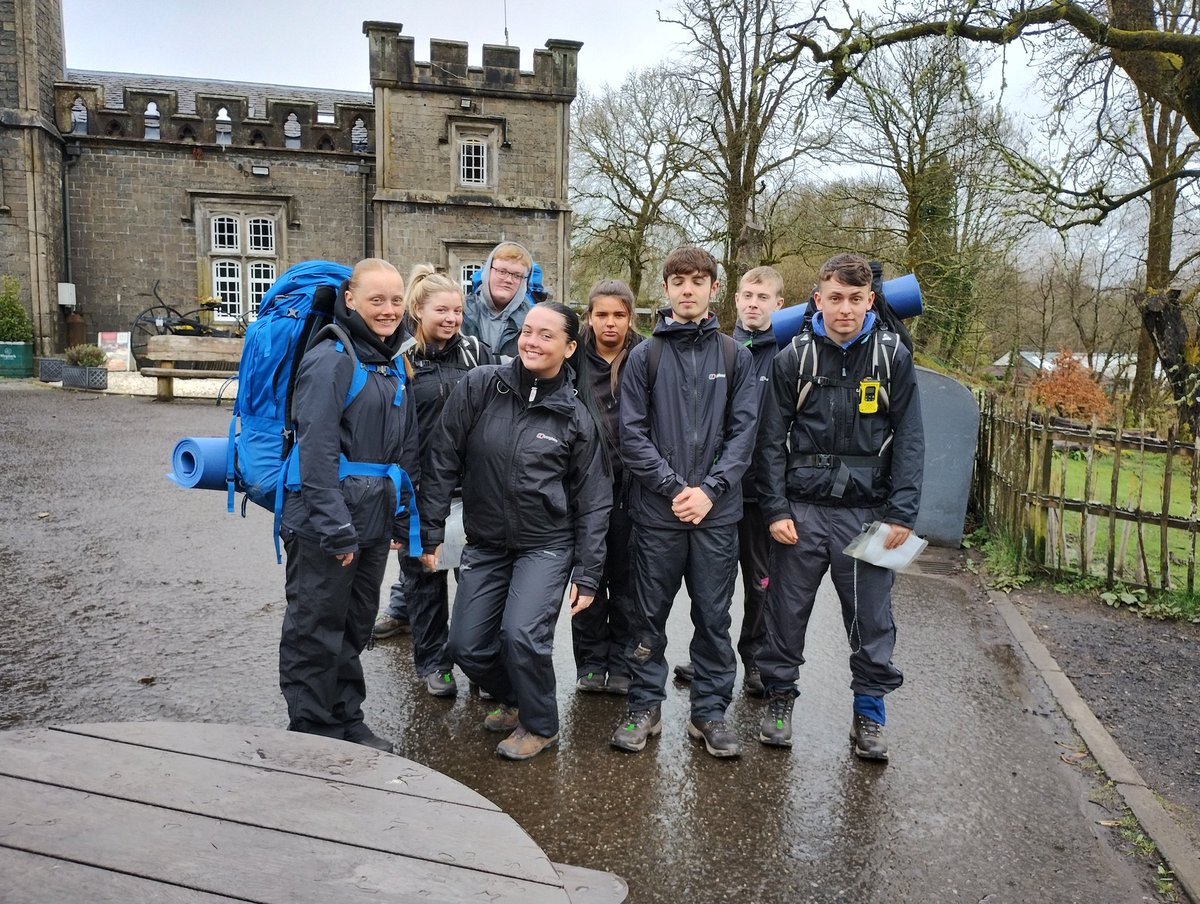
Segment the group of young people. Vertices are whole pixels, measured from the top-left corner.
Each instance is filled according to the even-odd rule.
[[[914,523],[920,492],[923,440],[912,358],[873,318],[870,266],[858,255],[838,255],[820,270],[811,327],[778,354],[770,316],[783,305],[783,279],[769,266],[748,271],[737,290],[738,323],[731,338],[721,333],[711,305],[719,290],[717,261],[701,248],[680,247],[663,262],[664,306],[646,339],[634,327],[634,296],[620,280],[602,280],[591,289],[584,317],[553,301],[530,305],[525,292],[534,261],[521,245],[503,242],[488,258],[479,291],[464,298],[456,283],[425,265],[414,269],[407,291],[395,267],[375,258],[356,265],[334,316],[351,338],[369,387],[342,408],[355,363],[336,342],[321,343],[304,357],[297,376],[296,404],[302,485],[284,502],[283,535],[289,565],[279,672],[292,728],[391,750],[363,721],[365,686],[359,657],[370,639],[388,550],[400,550],[401,579],[375,629],[377,637],[411,626],[415,667],[431,695],[453,696],[455,664],[491,703],[483,727],[506,735],[496,752],[525,760],[558,743],[559,729],[553,659],[554,630],[565,597],[570,605],[578,690],[627,696],[626,710],[611,737],[612,747],[637,752],[659,731],[668,674],[665,625],[681,583],[691,598],[690,662],[675,671],[691,682],[688,733],[717,758],[740,755],[740,739],[726,720],[740,655],[746,692],[768,698],[758,738],[766,745],[791,746],[791,717],[808,619],[822,575],[831,569],[852,649],[852,740],[858,756],[886,760],[883,695],[900,686],[902,675],[892,662],[891,572],[844,556],[845,543],[874,520],[890,524],[889,548],[904,542]],[[452,613],[440,553],[454,496],[460,495],[465,534]],[[417,489],[412,496],[387,479],[344,475],[338,465],[345,460],[400,463]],[[740,561],[747,606],[736,653],[730,637],[731,601]],[[420,537],[410,536],[408,508],[420,510]]]

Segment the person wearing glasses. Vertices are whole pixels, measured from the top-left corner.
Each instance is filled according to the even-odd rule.
[[[463,334],[477,337],[505,361],[510,360],[517,355],[517,340],[530,307],[527,295],[529,277],[533,267],[532,255],[522,246],[513,242],[502,242],[494,248],[484,265],[479,290],[466,296],[464,308]]]

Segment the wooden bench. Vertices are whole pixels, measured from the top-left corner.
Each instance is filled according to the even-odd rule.
[[[239,338],[200,337],[169,335],[157,335],[147,338],[147,356],[156,366],[141,368],[140,374],[158,378],[157,399],[168,402],[174,398],[174,379],[225,379],[236,376],[244,341]],[[178,364],[193,364],[197,363],[227,365],[220,369],[188,369],[177,367]]]

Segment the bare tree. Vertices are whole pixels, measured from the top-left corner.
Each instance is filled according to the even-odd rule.
[[[699,172],[711,190],[712,239],[721,246],[726,286],[734,289],[742,273],[761,259],[763,231],[758,203],[761,194],[783,190],[779,175],[810,150],[801,140],[808,90],[816,75],[799,55],[786,53],[793,43],[784,28],[795,17],[793,0],[680,0],[673,18],[664,15],[662,20],[679,25],[687,33],[693,66],[679,71],[692,90],[693,112],[702,134],[694,146],[699,162]],[[732,292],[728,292],[718,308],[723,324],[733,322]]]
[[[641,294],[644,274],[660,251],[655,236],[669,235],[675,240],[687,235],[684,175],[696,167],[695,138],[691,131],[687,89],[670,69],[661,67],[632,73],[620,87],[593,95],[582,91],[574,106],[571,195],[576,214],[576,244],[580,258],[601,263],[603,273],[621,272],[626,275],[636,298]]]

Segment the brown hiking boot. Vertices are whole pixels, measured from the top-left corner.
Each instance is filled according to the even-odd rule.
[[[484,726],[488,731],[497,732],[511,732],[519,726],[519,713],[517,707],[501,703],[497,708],[491,710],[485,718]]]
[[[559,737],[558,732],[550,737],[539,736],[530,732],[519,724],[511,735],[499,743],[496,750],[499,756],[512,760],[524,760],[532,758],[544,750],[557,744]]]

